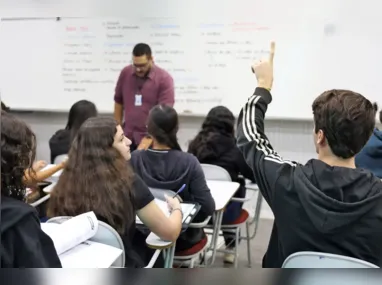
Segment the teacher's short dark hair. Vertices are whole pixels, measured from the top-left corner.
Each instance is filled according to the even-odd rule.
[[[133,49],[133,56],[139,57],[140,56],[146,55],[149,59],[150,57],[151,59],[152,53],[151,49],[149,45],[145,43],[138,43]]]
[[[1,110],[5,111],[6,112],[7,112],[11,109],[9,107],[5,105],[3,101],[1,101]]]

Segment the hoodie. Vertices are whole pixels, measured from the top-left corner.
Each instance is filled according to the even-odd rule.
[[[167,150],[161,151],[149,149],[150,150],[137,150],[132,153],[131,163],[134,170],[144,181],[148,187],[176,191],[184,184],[186,184],[185,188],[179,195],[184,202],[195,202],[200,204],[201,208],[193,222],[203,222],[207,217],[212,215],[215,209],[215,203],[207,186],[203,171],[198,161],[193,155],[176,150]],[[205,236],[203,229],[199,229],[189,228],[183,233],[179,237],[176,244],[176,251],[181,251],[189,249],[202,240]]]
[[[256,181],[262,194],[272,209],[275,219],[268,248],[263,260],[263,267],[269,267],[276,268],[281,267],[285,259],[293,253],[304,251],[324,252],[357,258],[382,267],[382,182],[368,171],[364,170],[330,166],[321,161],[314,159],[309,161],[304,165],[283,159],[273,148],[264,132],[264,118],[268,105],[272,99],[271,95],[266,89],[257,88],[254,95],[250,97],[240,114],[238,124],[238,145],[248,163],[254,171]]]
[[[1,196],[1,268],[60,268],[61,264],[52,241],[49,236],[42,231],[36,210],[31,206],[21,201],[9,197]]]
[[[51,163],[54,163],[54,159],[59,155],[68,154],[70,148],[71,142],[70,140],[71,134],[70,130],[63,129],[58,131],[53,135],[49,141],[49,145],[51,153]]]
[[[232,137],[216,132],[207,134],[204,143],[189,148],[188,152],[194,154],[200,163],[215,165],[221,167],[227,171],[231,177],[232,181],[240,183],[240,187],[233,197],[238,198],[245,198],[246,194],[245,179],[239,177],[240,173],[245,178],[255,182],[252,170],[247,164],[243,157],[242,153],[239,150],[236,145],[236,140]],[[243,203],[237,202],[230,202],[226,207],[224,213],[222,223],[225,224],[233,223],[241,214]]]
[[[373,174],[382,179],[382,131],[375,129],[368,142],[361,151],[356,157],[355,161],[357,167],[367,169],[373,173]]]

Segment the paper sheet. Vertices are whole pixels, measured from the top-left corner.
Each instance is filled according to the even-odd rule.
[[[195,206],[194,204],[186,203],[180,203],[183,214],[183,218],[182,222],[184,222],[186,219],[191,213]],[[161,200],[157,198],[155,198],[155,202],[165,215],[168,217],[170,216],[170,213],[167,206],[167,202]],[[140,217],[136,216],[136,223],[141,224],[142,224],[142,221],[138,218]]]

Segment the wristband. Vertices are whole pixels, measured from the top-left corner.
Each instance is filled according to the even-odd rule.
[[[173,209],[172,209],[171,213],[172,213],[177,210],[180,211],[182,217],[183,219],[183,213],[181,209],[179,208],[175,208]]]

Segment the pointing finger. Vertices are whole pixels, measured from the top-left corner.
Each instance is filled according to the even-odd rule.
[[[269,62],[273,65],[274,56],[275,52],[275,42],[273,41],[272,40],[271,45],[269,58]]]

